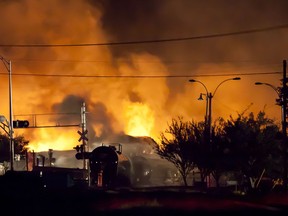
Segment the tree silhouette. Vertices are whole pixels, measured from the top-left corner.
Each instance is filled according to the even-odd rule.
[[[7,161],[11,160],[10,159],[10,146],[9,137],[6,135],[0,134],[0,162]],[[18,155],[24,156],[26,152],[26,146],[28,145],[29,141],[26,140],[23,135],[19,135],[14,137],[14,154],[20,154]]]
[[[168,124],[168,129],[161,133],[160,138],[161,143],[154,146],[155,151],[161,158],[165,159],[174,164],[179,171],[182,177],[185,186],[187,186],[187,176],[191,171],[194,167],[194,163],[192,157],[192,153],[193,147],[192,143],[195,141],[193,139],[194,137],[190,135],[193,134],[193,128],[191,127],[191,123],[187,122],[183,122],[183,118],[178,116],[178,119],[172,119],[171,124]]]
[[[279,170],[281,159],[281,141],[276,137],[279,133],[279,128],[272,119],[266,117],[265,112],[261,111],[255,116],[252,112],[247,117],[240,113],[235,120],[232,116],[227,120],[219,119],[218,124],[215,128],[215,139],[213,142],[213,152],[215,160],[213,161],[219,161],[214,163],[215,167],[213,169],[213,175],[217,178],[216,173],[220,174],[222,170],[238,172],[251,179],[258,179],[262,172],[265,171],[265,175],[272,178],[279,177],[281,170]]]
[[[0,134],[0,162],[9,161],[10,159],[10,148],[9,137],[6,135]]]
[[[222,118],[217,119],[212,126],[211,142],[207,137],[205,122],[184,122],[182,116],[172,120],[171,124],[168,124],[168,129],[160,134],[160,139],[161,143],[155,145],[155,150],[158,155],[174,164],[179,171],[183,179],[184,184],[187,186],[187,176],[196,166],[199,170],[201,175],[201,181],[204,182],[206,176],[212,174],[218,187],[221,174],[229,172],[234,174],[239,177],[240,182],[245,175],[248,179],[257,179],[265,170],[265,176],[272,178],[280,177],[282,172],[281,163],[281,140],[278,136],[280,132],[279,126],[273,120],[269,118],[261,111],[255,116],[252,112],[248,115],[240,114],[235,118],[231,116],[226,121]]]

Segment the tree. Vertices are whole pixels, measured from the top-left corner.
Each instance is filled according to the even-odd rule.
[[[6,135],[0,134],[0,162],[7,161],[11,160],[10,159],[10,148],[9,137]]]
[[[23,135],[18,135],[20,136],[16,136],[14,139],[14,142],[15,154],[24,155],[25,155],[27,150],[27,146],[29,142],[28,139],[27,141]]]
[[[6,135],[0,134],[0,162],[7,161],[11,160],[10,159],[10,144],[9,137]],[[24,156],[26,153],[26,148],[29,142],[29,141],[25,139],[23,135],[19,135],[14,137],[14,154],[19,154],[20,156]]]
[[[213,163],[212,158],[211,145],[210,138],[210,134],[209,129],[207,132],[207,125],[204,121],[196,122],[192,121],[191,123],[190,121],[191,132],[190,137],[192,148],[192,155],[191,159],[194,163],[195,167],[197,167],[199,171],[201,180],[202,184],[203,183],[205,182],[205,178],[211,173],[211,168]]]
[[[192,124],[188,122],[183,122],[183,117],[178,117],[178,119],[172,119],[171,124],[168,124],[168,129],[165,130],[165,132],[161,132],[160,139],[161,143],[154,146],[155,151],[161,158],[165,159],[174,164],[179,171],[182,177],[185,186],[187,186],[187,177],[188,175],[194,167],[194,163],[192,159],[192,144],[195,137],[192,136],[193,132]]]
[[[257,179],[265,170],[265,175],[269,177],[274,178],[282,172],[279,169],[281,150],[281,141],[277,137],[280,130],[273,120],[267,117],[263,111],[260,111],[256,116],[251,112],[247,117],[243,114],[239,114],[236,119],[231,117],[227,120],[220,119],[217,126],[214,131],[217,138],[214,142],[214,155],[219,155],[214,158],[218,158],[218,166],[214,168],[214,173],[220,170],[228,170],[241,173],[251,179]]]
[[[234,118],[231,116],[226,121],[222,118],[217,119],[212,126],[211,142],[207,137],[205,122],[183,122],[183,118],[173,119],[171,125],[168,124],[168,129],[160,134],[160,144],[155,145],[156,153],[165,159],[173,163],[179,171],[183,179],[185,185],[187,185],[187,176],[193,168],[197,167],[200,171],[202,183],[206,177],[211,173],[215,179],[218,186],[220,176],[224,173],[232,172],[239,176],[240,181],[244,175],[251,179],[257,179],[265,170],[265,176],[272,178],[279,178],[282,172],[281,167],[281,158],[282,154],[281,145],[281,139],[279,139],[280,130],[273,120],[269,118],[261,111],[255,116],[252,112],[247,116],[243,113]]]

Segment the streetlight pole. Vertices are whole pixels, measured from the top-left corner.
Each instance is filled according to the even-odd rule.
[[[255,85],[264,85],[268,86],[274,90],[278,96],[280,98],[276,99],[277,104],[276,102],[276,104],[282,106],[282,104],[284,103],[282,103],[281,88],[278,88],[271,84],[267,83],[259,82],[255,82]],[[281,112],[282,122],[284,117],[283,114],[283,107],[282,107]]]
[[[280,99],[281,96],[281,93],[278,88],[273,85],[268,83],[256,82],[255,81],[255,85],[266,85],[270,87],[276,92]]]
[[[1,56],[0,57],[0,58],[7,70],[9,75],[9,129],[10,147],[10,170],[13,171],[14,171],[14,141],[13,132],[14,134],[13,125],[13,117],[12,100],[12,67],[11,60],[7,60]]]
[[[206,126],[210,124],[206,124],[209,123],[210,116],[209,112],[210,108],[209,103],[210,105],[210,101],[209,97],[210,93],[209,93],[207,88],[205,84],[202,82],[198,80],[190,79],[189,82],[197,82],[201,84],[205,89],[206,93],[204,94],[206,98],[206,105],[205,120],[205,124]],[[202,96],[203,94],[201,93],[199,98],[197,99],[199,100],[203,100]]]
[[[283,71],[282,88],[277,88],[274,86],[268,83],[256,82],[255,85],[266,85],[272,88],[277,94],[279,98],[277,99],[276,100],[278,105],[281,105],[281,110],[282,132],[283,136],[282,140],[283,150],[283,187],[285,191],[287,190],[287,186],[288,182],[287,175],[288,171],[287,164],[287,120],[286,122],[287,114],[287,87],[286,82],[287,84],[286,71],[287,64],[285,59],[283,62]]]
[[[238,77],[233,77],[235,78],[229,78],[224,80],[218,84],[213,93],[209,92],[208,91],[208,90],[204,83],[198,80],[192,79],[189,80],[189,82],[197,82],[201,84],[205,89],[206,93],[206,110],[208,106],[208,117],[207,115],[208,121],[208,125],[205,119],[205,123],[207,128],[208,126],[209,136],[209,142],[211,142],[212,130],[212,98],[214,97],[217,90],[223,83],[228,81],[231,80],[239,80],[242,78]],[[207,114],[207,109],[206,112]]]

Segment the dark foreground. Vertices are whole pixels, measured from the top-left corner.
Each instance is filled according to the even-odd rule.
[[[104,190],[88,188],[68,188],[66,189],[55,189],[36,191],[13,191],[1,193],[1,211],[6,213],[6,215],[80,215],[131,215],[138,215],[142,216],[151,215],[210,215],[214,214],[229,215],[258,215],[262,214],[269,215],[288,215],[288,198],[287,194],[277,194],[255,195],[244,196],[223,194],[219,192],[197,192],[197,191],[179,188],[157,188],[135,189],[124,189]]]
[[[288,215],[288,194],[285,192],[269,193],[261,194],[237,195],[225,190],[217,190],[213,189],[200,191],[193,188],[171,187],[137,188],[125,188],[103,189],[89,187],[81,184],[65,187],[61,186],[46,188],[32,178],[18,178],[12,179],[0,180],[0,201],[1,211],[0,215],[37,215],[41,216],[68,215],[88,216],[93,215],[105,215],[109,216],[114,215],[138,216],[163,215],[167,216],[176,215],[234,215],[258,215],[262,214],[269,215]]]

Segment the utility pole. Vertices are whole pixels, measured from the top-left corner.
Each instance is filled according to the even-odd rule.
[[[287,148],[287,87],[286,82],[287,84],[286,72],[287,64],[286,60],[283,60],[283,79],[282,84],[283,82],[282,91],[282,122],[283,144],[282,142],[283,148],[283,185],[285,192],[287,189]]]

